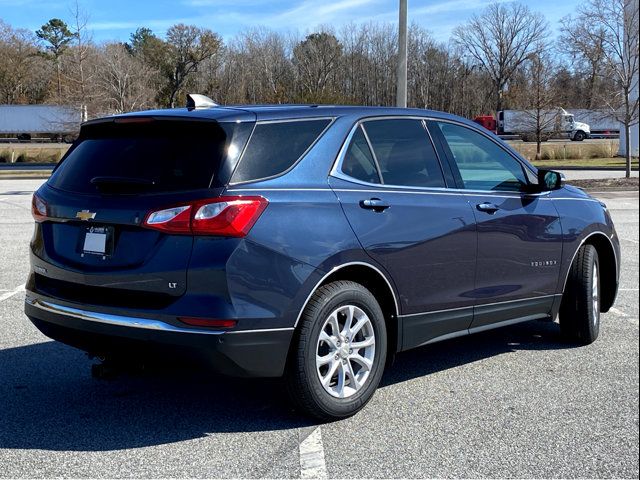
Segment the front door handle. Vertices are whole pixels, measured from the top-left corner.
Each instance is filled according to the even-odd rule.
[[[487,202],[483,202],[485,203],[481,203],[476,206],[478,210],[491,214],[493,214],[500,209],[497,205]]]
[[[373,210],[376,212],[382,212],[390,206],[389,204],[378,198],[373,198],[367,199],[359,201],[361,208]]]

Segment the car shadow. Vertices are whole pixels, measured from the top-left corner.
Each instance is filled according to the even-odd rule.
[[[549,321],[532,321],[436,343],[400,353],[391,367],[387,369],[380,386],[387,386],[485,359],[521,350],[555,350],[571,348],[576,348],[575,344],[567,343],[561,335],[559,324]]]
[[[47,342],[0,350],[0,448],[19,449],[39,449],[59,451],[94,451],[115,450],[157,445],[203,437],[211,433],[267,431],[297,428],[313,425],[312,421],[295,412],[286,398],[282,381],[278,379],[233,379],[185,367],[177,367],[119,376],[113,380],[95,380],[90,375],[90,362],[83,353],[56,342]],[[542,350],[567,347],[560,342],[557,325],[534,322],[433,345],[399,355],[395,364],[383,376],[383,387],[414,378],[522,348]]]

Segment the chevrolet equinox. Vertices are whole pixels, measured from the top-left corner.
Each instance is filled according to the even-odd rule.
[[[50,337],[112,362],[156,354],[199,359],[225,375],[283,377],[292,398],[300,410],[325,420],[352,416],[370,400],[379,383],[387,360],[398,352],[455,337],[535,319],[559,319],[561,331],[571,341],[588,345],[598,337],[601,313],[611,309],[618,291],[620,244],[606,206],[579,189],[565,184],[559,172],[537,169],[496,136],[464,118],[429,110],[346,106],[218,106],[202,95],[189,95],[187,108],[138,112],[89,121],[46,183],[33,195],[32,212],[35,221],[25,311],[37,328]]]

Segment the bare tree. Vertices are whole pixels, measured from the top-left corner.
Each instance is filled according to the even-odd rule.
[[[502,110],[503,104],[503,93],[505,88],[515,71],[535,49],[536,44],[543,40],[547,33],[547,23],[542,15],[532,12],[525,6],[518,3],[505,4],[493,3],[480,15],[475,15],[465,24],[457,27],[453,33],[454,41],[488,72],[493,82],[496,96],[496,111]]]
[[[464,75],[459,74],[463,72],[454,72],[455,68],[452,57],[446,47],[435,42],[428,31],[414,24],[409,30],[409,104],[418,107],[449,111],[453,110],[453,99],[452,93],[455,87],[455,83],[464,80]],[[456,82],[451,82],[451,78],[457,78]]]
[[[605,43],[606,37],[604,28],[598,24],[597,19],[589,15],[580,14],[576,17],[572,16],[564,17],[561,21],[561,33],[558,44],[558,48],[562,53],[567,53],[571,56],[573,65],[584,72],[588,80],[588,101],[586,105],[589,109],[596,108],[598,93],[599,81],[602,77],[602,73],[605,61]]]
[[[95,48],[92,43],[92,39],[87,27],[89,20],[89,14],[82,10],[77,0],[70,11],[73,18],[71,29],[73,37],[72,46],[70,50],[70,57],[71,61],[66,73],[69,87],[67,94],[67,103],[72,104],[76,104],[80,109],[83,120],[87,119],[88,104],[90,100],[94,100],[89,98],[89,85],[93,78],[95,72],[87,69],[87,62],[90,55],[95,52]]]
[[[529,120],[536,144],[536,160],[541,159],[541,143],[545,141],[555,132],[560,130],[563,119],[561,111],[557,104],[557,91],[553,86],[552,81],[556,68],[548,47],[540,43],[536,52],[531,54],[523,66],[523,75],[525,80],[524,87],[521,93],[521,100],[523,104],[525,115]]]
[[[99,66],[98,85],[103,93],[108,110],[115,113],[122,113],[148,107],[153,103],[154,91],[149,87],[150,79],[154,72],[150,68],[129,52],[123,44],[117,43],[112,43],[104,45]]]
[[[264,28],[259,28],[246,31],[240,34],[233,43],[233,50],[236,55],[243,55],[243,69],[237,72],[243,79],[240,84],[248,101],[252,103],[264,102],[275,103],[280,103],[286,100],[289,93],[289,89],[293,83],[293,68],[289,58],[287,42],[284,36]]]
[[[18,103],[30,100],[28,93],[36,83],[35,75],[36,71],[36,64],[39,59],[33,34],[27,30],[19,29],[14,29],[0,20],[0,101],[4,103]]]
[[[297,44],[293,50],[293,63],[296,68],[302,91],[303,99],[307,101],[320,102],[333,97],[332,82],[339,66],[342,53],[342,46],[333,33],[322,31],[324,32],[310,34],[301,42]]]
[[[395,73],[397,54],[397,32],[395,26],[384,24],[377,24],[369,23],[368,51],[368,56],[370,61],[369,80],[369,91],[366,93],[367,99],[366,105],[394,105],[396,97],[396,78]]]
[[[175,107],[177,97],[191,75],[198,70],[201,63],[219,53],[222,42],[218,35],[209,30],[182,24],[178,24],[171,27],[167,32],[166,40],[167,48],[167,58],[163,70],[167,83],[168,103],[171,108]]]
[[[363,95],[368,91],[370,80],[371,61],[367,53],[367,47],[369,32],[369,26],[351,23],[342,27],[338,36],[340,41],[343,46],[343,53],[340,66],[339,87],[344,102],[354,104],[362,104],[367,102]]]

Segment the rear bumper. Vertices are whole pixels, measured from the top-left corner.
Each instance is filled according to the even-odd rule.
[[[51,338],[96,355],[128,357],[152,357],[158,355],[166,360],[172,356],[178,360],[193,360],[203,363],[221,373],[236,376],[265,377],[277,377],[283,374],[294,328],[234,331],[182,328],[155,319],[124,316],[86,310],[80,306],[63,305],[58,301],[28,292],[25,302],[25,313],[41,332]]]

